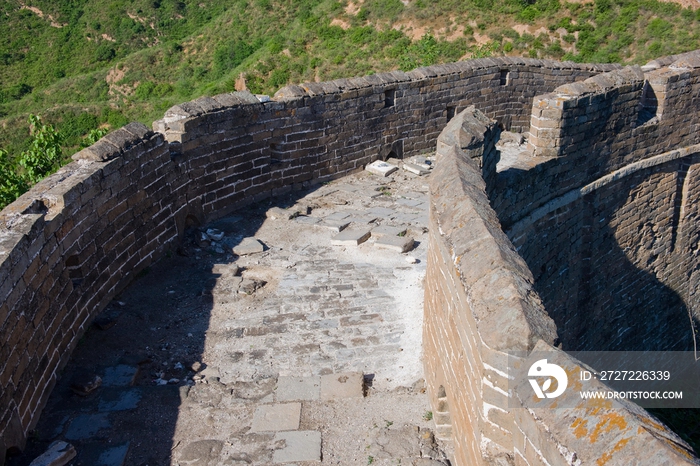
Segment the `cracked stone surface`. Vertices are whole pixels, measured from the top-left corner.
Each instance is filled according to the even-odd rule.
[[[95,464],[99,458],[111,458],[128,466],[161,465],[355,465],[378,464],[446,464],[443,448],[434,442],[423,378],[421,355],[423,288],[427,239],[427,179],[400,170],[385,178],[364,172],[303,192],[249,206],[227,217],[187,232],[183,246],[148,269],[100,315],[115,325],[90,328],[79,345],[50,398],[25,453],[10,460],[9,466],[26,466],[56,440],[69,440],[78,452],[73,465]],[[404,233],[415,240],[409,263],[405,254],[375,247],[378,238]],[[363,243],[351,246],[332,245],[332,238],[344,228],[375,232]],[[80,397],[69,388],[78,373],[102,377],[102,385]]]

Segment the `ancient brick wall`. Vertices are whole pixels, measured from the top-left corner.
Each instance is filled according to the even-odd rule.
[[[667,68],[651,69],[628,68],[557,88],[553,93],[534,98],[529,145],[532,152],[521,155],[535,162],[531,171],[505,169],[496,175],[492,200],[507,233],[532,271],[549,315],[555,320],[565,350],[691,350],[694,345],[689,313],[697,318],[696,271],[699,265],[695,252],[697,248],[697,205],[692,194],[699,190],[697,174],[700,115],[697,111],[700,94],[700,58],[695,53],[687,54]]]
[[[457,465],[482,464],[482,456],[490,460],[512,457],[515,425],[513,415],[508,406],[507,355],[509,351],[530,351],[540,338],[552,344],[556,338],[556,330],[533,290],[533,279],[527,267],[501,230],[495,213],[490,207],[477,159],[490,158],[498,133],[495,124],[470,107],[447,126],[439,139],[436,169],[431,177],[430,196],[430,229],[424,311],[424,363],[439,435],[453,439]]]
[[[78,154],[78,159],[42,181],[1,213],[3,229],[0,233],[0,345],[0,430],[3,434],[0,444],[0,461],[4,461],[5,448],[22,446],[25,434],[32,425],[56,381],[57,375],[92,318],[141,270],[163,254],[177,236],[174,218],[177,208],[178,177],[171,165],[169,147],[162,135],[153,133],[141,124],[130,124],[102,139],[98,144]]]
[[[472,103],[509,129],[526,130],[533,96],[558,86],[620,67],[616,65],[587,65],[515,58],[494,58],[423,68],[408,73],[394,72],[364,77],[286,87],[266,103],[246,92],[204,98],[174,107],[153,127],[162,134],[152,133],[140,125],[129,125],[73,157],[77,160],[40,183],[0,214],[0,464],[6,448],[22,447],[28,430],[35,424],[59,372],[86,327],[105,306],[141,270],[173,248],[189,219],[201,222],[221,216],[242,205],[278,193],[347,174],[376,159],[430,151],[446,122]]]
[[[559,365],[583,367],[564,353],[552,347],[558,342],[557,329],[535,291],[532,274],[501,229],[486,193],[486,181],[495,171],[493,160],[499,156],[493,145],[497,135],[495,125],[474,109],[467,109],[446,127],[438,141],[438,161],[430,186],[430,229],[424,312],[424,362],[429,391],[439,435],[453,441],[455,463],[459,465],[550,465],[605,464],[609,465],[652,464],[684,465],[698,463],[688,445],[642,409],[630,403],[607,401],[587,410],[574,388],[571,392],[570,408],[524,408],[509,389],[508,355],[515,357],[522,351],[548,351]],[[546,217],[540,227],[562,222],[562,228],[573,227],[580,216],[573,208],[568,214],[558,211]],[[646,160],[624,169],[644,179],[644,169],[650,162]],[[549,259],[564,260],[568,244],[563,242]],[[616,211],[620,222],[634,215],[634,209]],[[548,247],[532,243],[532,250],[548,255]],[[612,174],[607,180],[613,192],[619,175]],[[610,202],[609,208],[615,208],[615,201],[601,192],[601,202]],[[660,160],[678,160],[682,154],[664,154]],[[657,169],[663,179],[671,169]]]

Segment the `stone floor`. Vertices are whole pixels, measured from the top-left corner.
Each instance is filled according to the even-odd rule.
[[[297,195],[255,205],[212,224],[191,229],[182,248],[147,271],[106,309],[83,339],[62,376],[23,455],[10,460],[12,466],[28,464],[55,440],[64,440],[76,448],[75,465],[212,465],[320,464],[363,465],[371,464],[432,465],[450,464],[431,432],[431,415],[422,380],[421,349],[422,301],[427,239],[427,177],[400,170],[386,177],[363,172]],[[98,376],[102,384],[86,395],[73,392],[91,380]]]

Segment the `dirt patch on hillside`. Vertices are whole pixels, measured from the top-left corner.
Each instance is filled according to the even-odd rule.
[[[345,30],[349,29],[351,27],[350,24],[345,21],[344,21],[340,19],[336,18],[331,21],[330,25],[333,26],[338,26]]]
[[[20,9],[25,9],[30,11],[34,13],[38,16],[43,19],[46,17],[50,22],[51,27],[62,28],[68,24],[62,24],[57,22],[52,15],[46,15],[43,11],[36,7],[33,7],[22,4],[21,5]]]

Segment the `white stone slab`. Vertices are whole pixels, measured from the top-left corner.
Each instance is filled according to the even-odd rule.
[[[321,219],[317,217],[303,216],[299,216],[295,218],[296,223],[297,222],[303,224],[315,225],[320,223]]]
[[[318,225],[326,228],[331,230],[335,232],[340,232],[344,230],[348,226],[350,222],[347,220],[328,219],[324,219],[322,222],[318,223]]]
[[[279,376],[275,393],[277,401],[303,401],[318,400],[320,397],[320,376],[305,377],[293,376]]]
[[[414,239],[410,237],[404,236],[388,236],[388,235],[380,238],[375,242],[375,246],[381,248],[393,250],[402,253],[406,252],[412,249],[414,243]]]
[[[426,170],[415,164],[409,163],[404,163],[403,165],[403,169],[410,172],[421,176],[429,174],[431,172],[428,170]]]
[[[280,432],[275,435],[273,443],[284,442],[284,447],[273,452],[273,462],[278,463],[287,463],[297,461],[321,461],[321,433],[317,431],[298,431],[296,432]]]
[[[70,462],[76,455],[76,450],[71,444],[61,441],[54,441],[49,447],[46,452],[32,461],[30,466],[62,466]]]
[[[271,404],[258,406],[255,412],[251,428],[251,432],[286,431],[295,430],[299,428],[301,409],[301,403],[281,403],[277,404]]]
[[[257,253],[260,253],[264,251],[264,246],[260,241],[255,238],[251,237],[247,237],[242,240],[241,243],[234,247],[233,250],[234,254],[241,256]]]
[[[337,246],[356,246],[366,241],[370,237],[371,233],[371,229],[346,229],[331,239],[331,244]]]
[[[325,401],[337,399],[352,398],[363,398],[363,374],[359,372],[342,373],[330,374],[321,376],[321,400]]]
[[[386,162],[380,161],[376,161],[366,166],[366,170],[374,174],[385,177],[398,170],[398,167],[392,164]]]
[[[376,237],[391,236],[398,236],[406,233],[407,229],[406,227],[398,227],[386,225],[381,225],[372,229],[371,234]]]

